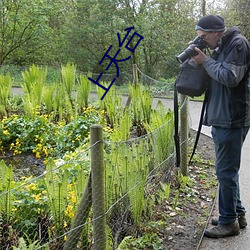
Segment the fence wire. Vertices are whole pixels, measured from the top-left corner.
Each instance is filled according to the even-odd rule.
[[[71,228],[84,191],[91,193],[87,188],[92,189],[87,185],[91,169],[89,163],[90,148],[79,153],[82,159],[77,161],[71,160],[67,161],[63,160],[57,162],[49,161],[42,175],[21,180],[22,184],[18,187],[11,189],[11,183],[14,178],[10,176],[6,183],[6,191],[0,194],[1,210],[9,214],[5,217],[2,213],[1,222],[1,249],[10,249],[22,243],[32,242],[34,249],[63,249],[67,237],[70,233],[80,229],[81,233],[77,239],[77,249],[91,249],[93,242],[93,221],[91,209],[91,204],[86,204],[85,211],[86,215],[81,217],[81,222],[78,222],[77,227]],[[160,189],[160,182],[165,183],[171,181],[174,164],[174,147],[172,138],[172,126],[170,121],[158,129],[143,137],[121,142],[105,142],[105,184],[107,229],[109,249],[116,249],[125,237],[131,235],[136,236],[137,226],[143,221],[153,216],[154,212],[153,205]],[[171,138],[165,139],[168,132]]]
[[[15,169],[1,161],[0,166],[1,191],[0,196],[0,243],[1,249],[50,249],[54,250],[61,249],[93,249],[93,224],[101,218],[94,218],[91,206],[92,200],[91,170],[90,151],[93,146],[88,148],[79,148],[71,155],[66,155],[62,160],[54,160],[50,159],[43,165],[38,165],[42,174],[34,176],[15,178]],[[154,204],[161,196],[161,183],[170,183],[172,179],[175,165],[175,157],[173,135],[173,116],[166,123],[148,133],[143,136],[123,141],[114,142],[104,138],[104,142],[105,175],[105,208],[107,239],[106,238],[107,249],[117,249],[126,237],[139,235],[138,226],[143,221],[148,220],[154,216]],[[144,81],[156,81],[140,72]],[[65,245],[70,235],[72,236],[70,244]],[[13,188],[17,182],[21,184],[17,187]]]

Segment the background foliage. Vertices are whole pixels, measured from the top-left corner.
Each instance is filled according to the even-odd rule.
[[[176,55],[180,53],[195,36],[194,25],[199,17],[206,14],[219,14],[224,17],[227,26],[239,25],[245,35],[249,38],[250,34],[249,27],[249,2],[245,0],[226,0],[222,1],[208,0],[191,0],[185,1],[177,0],[49,0],[17,0],[13,1],[0,1],[0,24],[0,65],[14,64],[21,66],[34,64],[49,65],[60,65],[70,62],[76,64],[81,71],[98,73],[105,72],[106,67],[105,62],[100,65],[100,61],[107,49],[112,45],[111,56],[115,54],[118,48],[117,32],[124,38],[126,28],[134,26],[135,31],[144,37],[134,54],[131,53],[124,48],[119,53],[119,60],[131,55],[132,59],[121,63],[119,67],[121,71],[130,70],[132,62],[138,64],[143,72],[155,78],[163,77],[168,78],[175,76],[178,70],[178,64],[175,59]],[[107,73],[115,73],[116,69],[112,65]],[[123,80],[118,78],[116,84]]]

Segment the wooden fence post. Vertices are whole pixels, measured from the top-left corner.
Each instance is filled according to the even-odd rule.
[[[67,239],[64,245],[63,250],[66,250],[77,249],[77,244],[81,236],[81,234],[83,230],[83,226],[86,221],[88,217],[91,206],[91,176],[89,176],[89,178],[81,199],[80,203],[79,203],[77,212],[72,224],[70,232],[67,237]]]
[[[91,157],[92,193],[93,217],[93,229],[94,239],[93,250],[106,250],[106,227],[105,204],[105,194],[104,189],[105,191],[104,174],[104,158],[103,135],[103,131],[101,125],[96,124],[91,126],[90,130],[91,142]]]
[[[138,83],[138,74],[137,65],[135,64],[133,64],[133,73],[134,85],[137,85]]]

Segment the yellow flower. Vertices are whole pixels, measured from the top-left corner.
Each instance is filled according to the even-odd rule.
[[[10,134],[8,130],[4,130],[3,133],[5,135],[9,135]]]
[[[41,157],[40,153],[38,152],[36,152],[36,158],[40,159]]]
[[[70,216],[68,217],[72,218],[74,217],[73,206],[72,205],[68,205],[66,209],[66,211],[64,211],[65,215]]]
[[[72,203],[76,203],[76,196],[74,194],[71,198]]]
[[[49,154],[46,147],[43,147],[43,150],[42,150],[46,157],[48,157]]]
[[[16,155],[21,154],[23,152],[21,151],[20,151],[16,149],[16,151],[15,149],[13,154]]]
[[[30,184],[26,186],[26,189],[29,191],[33,191],[37,190],[37,185],[33,183],[30,183]]]
[[[17,208],[13,207],[12,210],[12,212],[16,212],[17,210]]]
[[[40,201],[41,199],[41,193],[37,194],[35,196],[35,194],[31,196],[37,201]]]

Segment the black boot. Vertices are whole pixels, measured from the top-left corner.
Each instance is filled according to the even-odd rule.
[[[206,230],[205,231],[204,235],[211,238],[221,238],[231,236],[239,235],[239,226],[238,222],[235,222],[231,224],[224,224],[226,225],[220,224],[218,224],[218,225]]]
[[[238,221],[240,229],[244,229],[247,225],[247,221],[246,220],[245,214],[240,215],[238,217]],[[218,219],[216,218],[212,218],[211,220],[211,224],[216,226],[217,224],[218,226]]]

